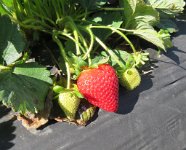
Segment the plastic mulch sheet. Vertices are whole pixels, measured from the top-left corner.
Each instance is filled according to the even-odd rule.
[[[154,66],[153,72],[143,77],[141,86],[134,91],[130,92],[120,88],[120,105],[118,113],[110,113],[99,110],[97,118],[86,127],[82,127],[68,124],[69,123],[52,123],[40,130],[27,131],[21,124],[19,121],[15,121],[11,119],[11,113],[10,111],[0,106],[0,150],[4,150],[8,149],[15,150],[186,150],[186,21],[182,20],[177,21],[180,31],[174,35],[173,40],[174,47],[165,54],[158,58],[154,50],[149,50],[153,58]]]

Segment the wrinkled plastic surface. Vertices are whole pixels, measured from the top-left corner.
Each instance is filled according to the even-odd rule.
[[[83,127],[72,125],[65,123],[57,123],[51,124],[40,130],[27,131],[18,121],[13,121],[9,119],[10,114],[6,115],[9,112],[0,107],[0,150],[4,150],[8,149],[15,150],[186,150],[186,21],[180,20],[178,24],[180,31],[173,36],[174,48],[170,49],[167,53],[159,58],[155,57],[158,55],[151,49],[151,55],[154,59],[154,68],[151,74],[143,76],[141,86],[134,91],[130,92],[120,88],[120,105],[118,113],[108,113],[100,110],[97,118],[86,127]]]

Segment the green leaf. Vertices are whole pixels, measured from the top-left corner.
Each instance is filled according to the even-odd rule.
[[[165,46],[162,40],[162,38],[160,38],[157,31],[151,26],[150,25],[141,23],[141,25],[138,25],[137,29],[135,30],[133,30],[133,34],[138,36],[151,43],[164,50],[165,50]]]
[[[112,51],[117,58],[118,56],[119,61],[123,64],[124,68],[120,68],[117,63],[114,57],[110,56],[110,64],[116,68],[117,70],[119,69],[124,70],[128,68],[131,68],[135,63],[135,61],[132,55],[132,54],[129,53],[125,51],[121,50],[112,50]],[[103,52],[102,50],[101,55],[107,57],[108,55],[104,50]]]
[[[91,10],[93,10],[99,8],[101,6],[106,4],[107,0],[78,0],[81,5],[84,9]]]
[[[91,19],[90,20],[96,23],[96,24],[108,26],[111,26],[115,28],[119,28],[122,24],[123,23],[121,13],[119,12],[98,12],[100,13],[95,13]],[[107,39],[112,33],[113,32],[107,29],[103,30],[105,29],[94,29],[93,31],[95,35],[101,39],[103,41]],[[110,19],[113,18],[115,19]]]
[[[101,64],[105,64],[108,63],[109,59],[109,56],[104,57],[102,56],[96,56],[93,60],[92,58],[91,67],[93,67],[94,68]]]
[[[162,39],[166,48],[171,48],[173,45],[171,40],[171,36],[168,31],[169,30],[165,30],[161,29],[158,33],[160,38]]]
[[[159,18],[157,11],[156,11],[150,6],[146,5],[143,1],[139,0],[120,0],[120,3],[121,7],[124,7],[123,16],[124,14],[124,21],[125,28],[129,29],[134,28],[138,25],[139,22],[142,22],[147,23],[151,25],[153,25],[158,22]]]
[[[0,101],[2,101],[4,105],[10,107],[15,111],[24,114],[28,112],[36,113],[44,108],[44,104],[49,88],[49,87],[52,83],[52,81],[50,77],[50,72],[46,70],[46,68],[36,63],[26,63],[28,64],[24,64],[16,65],[12,70],[5,72],[0,72]]]
[[[94,14],[92,19],[90,20],[92,21],[99,24],[104,25],[109,25],[116,28],[119,28],[123,22],[122,19],[121,13],[119,12],[108,12],[104,11],[106,12],[101,12]],[[111,19],[112,18],[114,19]]]
[[[124,7],[124,11],[123,13],[125,22],[124,23],[124,28],[132,30],[130,34],[133,34],[138,36],[152,43],[158,47],[162,49],[165,49],[165,47],[161,38],[159,37],[157,32],[153,27],[159,20],[159,14],[152,6],[146,5],[143,1],[139,0],[121,0],[120,2],[123,7]]]
[[[120,2],[120,6],[124,8],[123,14],[124,16],[124,21],[128,22],[126,21],[129,20],[131,15],[133,15],[134,14],[136,10],[136,6],[138,1],[136,0],[124,0],[126,1],[123,0],[118,1]]]
[[[25,41],[22,35],[18,29],[18,27],[16,24],[12,23],[9,17],[4,15],[5,16],[0,16],[0,51],[0,64],[4,64],[5,63],[8,65],[12,63],[21,57],[23,51],[25,47]]]
[[[181,13],[184,9],[185,4],[184,0],[145,0],[146,3],[151,5],[153,8],[157,9],[160,13],[164,13],[170,15],[170,16],[174,16],[179,13]]]
[[[0,0],[0,14],[3,14],[1,15],[5,14],[9,13],[10,15],[13,7],[13,0]]]
[[[171,20],[169,19],[174,17],[178,14],[181,13],[184,9],[185,4],[184,0],[145,0],[146,3],[150,5],[159,12],[160,16],[160,22],[157,26],[161,29],[161,28],[167,30],[171,33],[176,32],[178,29],[175,23]]]

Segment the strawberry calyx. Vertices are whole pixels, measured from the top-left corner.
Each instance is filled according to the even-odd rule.
[[[80,74],[83,70],[86,70],[92,68],[98,68],[99,65],[108,63],[109,59],[109,56],[97,56],[93,58],[95,59],[91,59],[91,62],[89,63],[83,59],[83,56],[77,56],[72,53],[68,55],[72,56],[71,57],[71,63],[72,65],[69,67],[74,69],[71,69],[72,79],[73,80],[77,80]]]
[[[83,98],[83,95],[80,93],[76,84],[71,85],[74,86],[72,88],[68,89],[67,89],[62,86],[58,85],[54,85],[53,88],[53,92],[56,94],[55,99],[59,96],[60,93],[63,93],[70,92],[74,94],[79,98]]]
[[[132,54],[135,61],[135,66],[138,68],[143,67],[141,66],[145,65],[146,62],[149,61],[149,53],[147,52],[139,51],[141,52],[137,52]]]

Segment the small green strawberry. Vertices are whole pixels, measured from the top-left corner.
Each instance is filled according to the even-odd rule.
[[[136,87],[140,85],[141,79],[141,77],[137,69],[135,68],[132,68],[128,69],[122,73],[121,72],[120,79],[120,84],[126,88],[126,89],[131,90],[135,89]]]
[[[58,99],[58,101],[59,105],[64,112],[67,118],[71,120],[74,120],[77,111],[80,103],[80,99],[76,94],[74,91],[67,91],[60,93]]]

